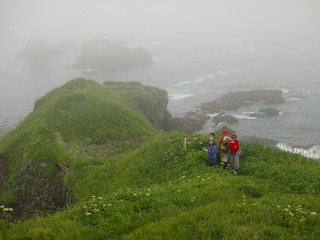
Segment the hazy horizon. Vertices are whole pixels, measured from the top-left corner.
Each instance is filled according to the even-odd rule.
[[[81,45],[84,41],[104,38],[110,40],[119,40],[125,43],[163,42],[194,47],[210,44],[243,44],[253,46],[255,50],[267,53],[319,55],[320,51],[320,2],[315,0],[278,0],[260,1],[254,0],[194,1],[170,0],[158,1],[134,0],[130,1],[118,0],[104,0],[81,1],[71,0],[65,1],[59,0],[55,1],[47,0],[0,0],[0,24],[1,42],[0,49],[2,53],[15,54],[21,50],[30,38],[35,37],[43,39],[53,46],[63,40],[69,40]]]

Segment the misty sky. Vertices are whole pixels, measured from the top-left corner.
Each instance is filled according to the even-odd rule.
[[[263,48],[286,52],[320,52],[320,0],[314,0],[0,0],[0,28],[1,44],[0,49],[2,53],[10,50],[14,54],[23,48],[29,38],[34,37],[44,38],[49,44],[56,44],[62,40],[71,40],[80,45],[83,41],[104,38],[112,40],[121,40],[125,43],[150,41],[157,42],[189,42],[198,43],[220,41],[240,41],[252,44],[258,48]]]

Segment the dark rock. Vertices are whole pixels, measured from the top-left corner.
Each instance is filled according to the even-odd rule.
[[[284,103],[284,99],[282,97],[282,93],[284,93],[280,90],[270,89],[262,90],[243,91],[231,92],[221,97],[219,100],[223,102],[240,102],[241,104],[245,102],[262,102],[266,104],[279,104]]]
[[[232,92],[228,93],[217,99],[203,104],[196,108],[200,111],[192,111],[188,112],[184,118],[184,120],[190,122],[188,123],[192,125],[191,129],[197,130],[201,130],[201,129],[208,119],[208,114],[218,113],[222,113],[223,110],[228,111],[234,111],[238,110],[241,106],[251,106],[257,103],[270,104],[279,104],[284,103],[284,99],[282,97],[282,91],[280,90],[268,89],[266,90],[240,91]],[[250,115],[253,117],[271,117],[279,115],[279,111],[275,109],[271,108],[263,108],[260,112]],[[229,115],[218,115],[212,120],[217,124],[223,122],[234,124],[239,120]]]
[[[279,111],[273,108],[264,108],[262,109],[261,110],[260,108],[259,113],[263,113],[265,116],[266,117],[272,117],[279,116]]]
[[[235,124],[239,122],[238,119],[233,116],[224,114],[225,113],[221,113],[219,114],[213,118],[213,122],[217,124],[224,122],[225,123],[231,124]]]

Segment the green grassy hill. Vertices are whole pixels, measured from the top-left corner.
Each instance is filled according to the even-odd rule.
[[[67,172],[59,172],[63,184],[73,199],[66,207],[52,214],[46,214],[43,210],[23,221],[12,221],[12,215],[16,210],[3,196],[2,219],[0,223],[0,238],[5,239],[266,239],[320,239],[320,166],[318,162],[255,143],[242,143],[241,147],[244,154],[241,159],[239,175],[234,175],[221,168],[211,168],[206,165],[206,154],[202,149],[207,143],[207,135],[187,134],[187,148],[183,150],[181,143],[183,132],[157,133],[144,116],[129,105],[124,99],[109,91],[108,86],[102,86],[91,81],[80,79],[69,82],[64,86],[51,92],[37,102],[35,110],[16,130],[6,136],[0,143],[1,153],[10,158],[10,176],[16,174],[19,165],[23,158],[25,152],[33,158],[25,157],[29,161],[49,164],[58,160],[70,168]],[[107,116],[116,115],[122,111],[126,111],[137,117],[132,121],[133,129],[123,135],[121,122],[109,125],[109,119],[105,125],[100,122]],[[39,154],[34,154],[29,148],[28,142],[49,135],[35,126],[43,118],[51,121],[47,128],[52,135],[52,148],[45,147],[46,141],[39,141]],[[69,105],[62,110],[78,114],[69,122],[52,113],[61,105]],[[92,103],[86,107],[85,101],[65,101],[62,97],[75,96],[87,97],[90,93]],[[101,121],[95,121],[91,114],[83,114],[82,108],[101,114]],[[107,112],[106,107],[117,103],[117,107]],[[95,110],[91,109],[94,104],[105,106]],[[8,198],[10,190],[2,193]],[[13,207],[13,212],[7,209]],[[66,123],[68,127],[62,128]]]
[[[101,156],[111,156],[120,152],[125,152],[136,146],[141,142],[155,135],[156,131],[144,115],[130,104],[123,98],[106,87],[93,81],[82,79],[76,79],[50,92],[36,102],[34,111],[13,131],[5,136],[0,143],[0,150],[6,160],[6,176],[2,176],[3,182],[0,197],[0,201],[12,205],[18,210],[16,214],[20,215],[31,214],[39,210],[52,212],[69,202],[73,202],[72,191],[63,182],[63,174],[57,167],[58,162],[70,168],[86,156],[97,159]]]

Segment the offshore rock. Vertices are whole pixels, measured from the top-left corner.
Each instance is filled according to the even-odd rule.
[[[90,69],[100,71],[107,71],[105,72],[117,71],[139,66],[149,65],[153,63],[151,56],[145,49],[141,47],[136,49],[131,49],[127,47],[120,43],[113,42],[103,39],[99,40],[85,42],[82,48],[82,52],[80,56],[74,65],[75,68],[86,69]]]

